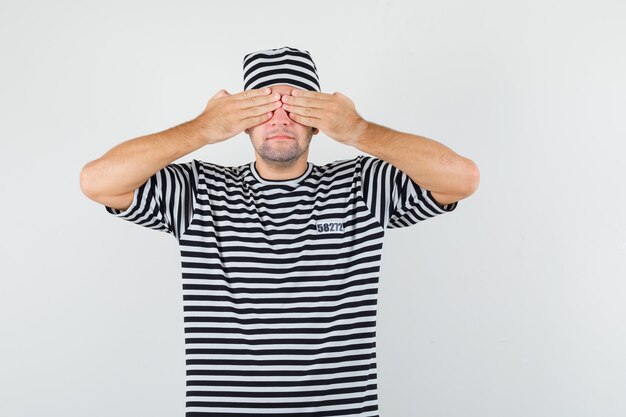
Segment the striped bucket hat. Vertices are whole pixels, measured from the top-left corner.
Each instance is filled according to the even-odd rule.
[[[316,67],[311,55],[308,51],[285,46],[281,48],[262,50],[246,54],[243,59],[243,72],[244,90],[257,89],[273,85],[286,84],[302,89],[320,92],[320,85]]]

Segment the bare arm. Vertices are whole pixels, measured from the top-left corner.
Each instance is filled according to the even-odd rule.
[[[195,119],[163,131],[139,137],[120,143],[98,159],[88,162],[83,168],[80,175],[80,186],[84,194],[91,199],[105,205],[115,208],[124,210],[130,206],[133,200],[134,190],[147,181],[153,174],[174,161],[206,145],[208,141],[202,137],[198,123]]]
[[[352,144],[360,150],[391,163],[405,173],[421,186],[430,191],[432,195],[440,205],[450,204],[473,194],[479,185],[479,171],[477,165],[471,160],[458,154],[439,142],[425,137],[397,131],[372,122],[363,121],[361,133]]]
[[[82,192],[89,198],[110,207],[125,210],[132,204],[135,190],[144,183],[154,174],[170,163],[208,144],[212,144],[231,138],[246,129],[265,122],[270,119],[278,98],[262,89],[245,90],[233,96],[222,89],[212,97],[202,114],[194,119],[163,131],[139,137],[120,143],[101,157],[86,164],[80,172],[80,184]]]

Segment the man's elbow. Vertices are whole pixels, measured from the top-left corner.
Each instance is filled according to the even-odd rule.
[[[79,181],[80,188],[83,194],[92,200],[94,194],[91,188],[91,180],[89,166],[90,168],[90,163],[87,163],[80,172],[80,176]]]
[[[466,196],[468,197],[476,192],[478,188],[480,180],[480,172],[477,165],[473,161],[468,159],[468,166],[467,173],[468,171],[467,187]]]

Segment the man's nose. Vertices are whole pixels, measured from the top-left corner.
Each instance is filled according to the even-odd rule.
[[[286,111],[282,107],[281,105],[274,110],[274,114],[270,120],[272,121],[279,122],[293,122],[289,117]]]

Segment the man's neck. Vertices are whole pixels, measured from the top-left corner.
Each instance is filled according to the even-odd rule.
[[[272,180],[288,180],[297,178],[301,176],[306,172],[308,165],[306,158],[304,157],[296,161],[291,163],[288,165],[280,163],[268,162],[260,158],[255,161],[255,168],[257,172],[263,179]]]

